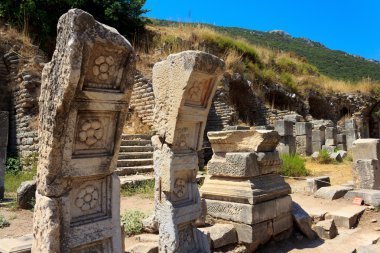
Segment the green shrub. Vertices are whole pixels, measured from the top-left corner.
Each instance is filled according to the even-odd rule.
[[[297,86],[294,80],[293,79],[292,75],[286,72],[282,73],[281,72],[280,78],[280,82],[289,88],[292,92],[296,93],[298,89],[297,90]]]
[[[22,171],[22,165],[19,157],[15,155],[8,155],[7,159],[6,160],[6,172],[9,173],[17,174],[18,173],[21,171]]]
[[[333,163],[334,161],[330,156],[329,152],[326,150],[320,150],[319,153],[318,158],[318,162],[322,164],[326,164]]]
[[[36,171],[34,170],[30,171],[22,171],[15,173],[11,171],[12,172],[6,172],[5,175],[4,179],[5,181],[5,192],[10,193],[15,193],[22,182],[32,180],[35,175],[36,175]]]
[[[0,214],[0,228],[4,228],[10,226],[10,223],[6,220],[4,216]]]
[[[143,228],[142,220],[145,218],[145,214],[140,211],[136,210],[127,210],[121,217],[121,221],[124,226],[124,230],[127,236],[128,235],[129,236],[141,233]]]
[[[304,159],[300,156],[296,154],[292,155],[288,155],[284,154],[280,156],[283,162],[279,172],[281,175],[286,176],[298,177],[305,176],[309,175],[309,172],[306,168]]]
[[[154,180],[150,180],[148,181],[144,181],[132,184],[125,187],[122,187],[121,193],[123,196],[142,195],[142,197],[149,198],[153,198],[154,196]]]

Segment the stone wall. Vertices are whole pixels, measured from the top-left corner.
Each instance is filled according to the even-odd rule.
[[[10,108],[9,101],[9,97],[10,97],[8,89],[8,70],[5,64],[3,54],[0,53],[0,111],[9,111],[9,106]]]

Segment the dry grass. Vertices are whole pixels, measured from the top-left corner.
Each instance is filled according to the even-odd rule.
[[[340,185],[348,182],[353,180],[352,175],[351,169],[352,165],[352,162],[345,160],[341,163],[333,164],[321,164],[316,161],[315,161],[310,158],[308,158],[305,163],[306,168],[310,172],[312,176],[329,176],[331,181],[332,186],[333,185]]]

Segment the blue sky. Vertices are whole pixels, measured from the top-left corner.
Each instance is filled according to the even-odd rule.
[[[295,37],[305,37],[322,43],[329,48],[341,50],[353,54],[362,56],[366,58],[380,60],[380,0],[260,0],[235,0],[231,1],[219,0],[147,0],[145,8],[152,10],[146,15],[149,17],[176,21],[209,23],[215,25],[239,27],[263,31],[267,31],[276,29],[283,30]]]

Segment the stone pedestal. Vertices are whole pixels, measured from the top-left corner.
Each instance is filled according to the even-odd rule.
[[[36,202],[33,223],[33,241],[32,252],[91,253],[89,252],[123,253],[120,222],[120,184],[118,176],[114,172],[117,162],[123,126],[127,114],[135,67],[135,57],[133,49],[129,42],[114,29],[97,22],[91,15],[81,10],[73,9],[61,17],[58,24],[58,32],[56,48],[51,61],[43,69],[40,103],[39,153]]]
[[[154,127],[158,134],[152,137],[152,143],[154,147],[155,193],[155,215],[159,225],[159,252],[210,252],[207,236],[194,227],[195,220],[201,215],[202,210],[200,197],[196,181],[196,177],[198,169],[198,160],[197,151],[201,149],[203,141],[204,129],[219,75],[224,71],[224,62],[213,55],[197,51],[187,51],[177,54],[171,55],[165,60],[154,65],[153,72],[153,87],[155,98]]]
[[[6,111],[0,111],[0,127],[1,131],[0,138],[0,200],[4,198],[4,182],[5,172],[6,166],[5,166],[7,150],[8,143],[8,139],[9,119],[9,113]]]
[[[208,136],[213,148],[214,154],[208,165],[208,175],[201,189],[201,196],[206,200],[207,213],[213,217],[227,221],[235,225],[238,235],[239,241],[253,245],[263,244],[273,237],[292,230],[292,225],[290,187],[277,173],[281,161],[278,153],[275,149],[280,139],[278,133],[274,131],[254,131],[237,131],[209,132]]]
[[[296,142],[296,138],[294,135],[294,125],[292,121],[284,120],[279,120],[275,122],[275,129],[281,137],[277,149],[278,150],[280,154],[295,154],[297,145]]]

